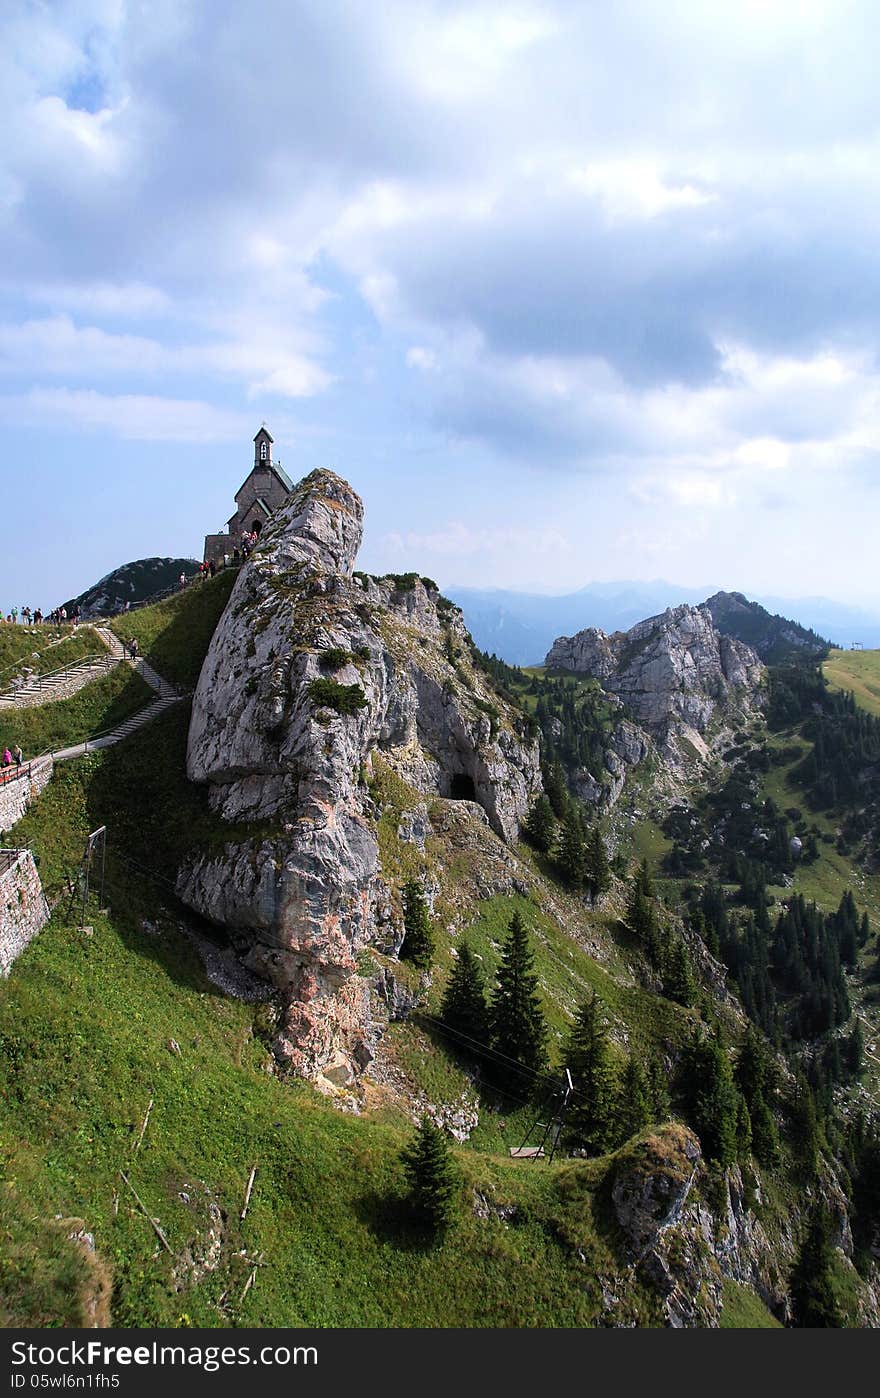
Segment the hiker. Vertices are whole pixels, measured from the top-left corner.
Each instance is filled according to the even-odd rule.
[[[130,654],[133,661],[137,658],[139,648],[137,639],[133,638],[130,642],[129,646]]]
[[[2,759],[2,764],[4,768],[11,766],[13,761],[12,755],[8,747],[4,751]]]
[[[212,558],[209,563],[208,568],[209,573],[212,578],[216,575],[216,565],[214,559]]]
[[[22,767],[23,755],[22,750],[18,744],[16,744],[11,752],[18,770]]]
[[[181,572],[178,581],[179,588],[182,589],[186,586],[186,576],[184,572]]]
[[[229,552],[224,552],[223,559],[223,565],[224,569],[228,568],[230,560]]]

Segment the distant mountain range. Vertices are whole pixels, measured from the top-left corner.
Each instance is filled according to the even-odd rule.
[[[462,608],[468,626],[478,647],[516,665],[541,664],[552,643],[560,636],[572,635],[588,627],[597,627],[609,633],[628,630],[633,624],[681,603],[701,604],[718,591],[714,587],[692,588],[660,580],[648,582],[628,581],[590,584],[575,593],[553,596],[490,589],[446,588],[446,594]],[[867,648],[880,647],[880,614],[820,597],[790,598],[763,596],[752,599],[773,615],[785,617],[843,647],[859,641]],[[725,594],[739,599],[748,606],[741,594]]]

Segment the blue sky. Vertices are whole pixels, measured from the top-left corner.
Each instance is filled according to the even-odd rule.
[[[0,451],[4,512],[0,605],[53,604],[135,556],[200,553],[202,534],[223,524],[251,460],[251,437],[265,419],[291,476],[330,465],[356,485],[368,508],[362,566],[375,571],[417,569],[442,583],[568,591],[592,580],[657,577],[780,595],[815,594],[880,605],[874,541],[880,516],[880,149],[875,66],[880,18],[871,0],[614,1],[548,0],[525,4],[443,0],[254,0],[246,6],[203,0],[5,0],[0,21]]]

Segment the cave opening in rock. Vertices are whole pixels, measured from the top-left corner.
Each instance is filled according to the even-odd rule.
[[[473,801],[477,800],[474,782],[471,776],[462,773],[453,775],[451,780],[450,795],[451,799]]]

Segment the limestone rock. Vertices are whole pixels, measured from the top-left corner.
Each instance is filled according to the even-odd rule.
[[[434,587],[411,577],[374,579],[352,574],[363,526],[363,503],[348,484],[330,471],[314,471],[272,517],[237,581],[208,651],[194,697],[186,763],[190,780],[208,783],[211,806],[221,820],[240,827],[225,845],[190,861],[179,873],[177,887],[183,901],[219,925],[250,938],[247,964],[278,986],[285,1009],[275,1055],[293,1071],[314,1076],[330,1064],[335,1080],[360,1070],[373,1055],[377,1033],[367,984],[356,974],[358,955],[369,945],[388,947],[393,898],[381,875],[376,824],[379,812],[369,790],[376,757],[424,795],[471,800],[502,842],[518,838],[519,822],[540,789],[538,744],[524,736],[524,718],[501,699],[470,661],[470,642],[458,609],[443,601]],[[427,805],[401,821],[400,837],[421,849],[428,834]]]
[[[611,748],[623,761],[642,760],[652,740],[669,761],[682,767],[708,759],[712,747],[707,739],[722,720],[747,719],[762,703],[765,668],[757,655],[744,642],[717,633],[707,604],[697,607],[682,605],[635,625],[629,632],[610,635],[592,628],[556,641],[546,657],[547,668],[591,676],[626,706],[636,723],[622,722]]]

